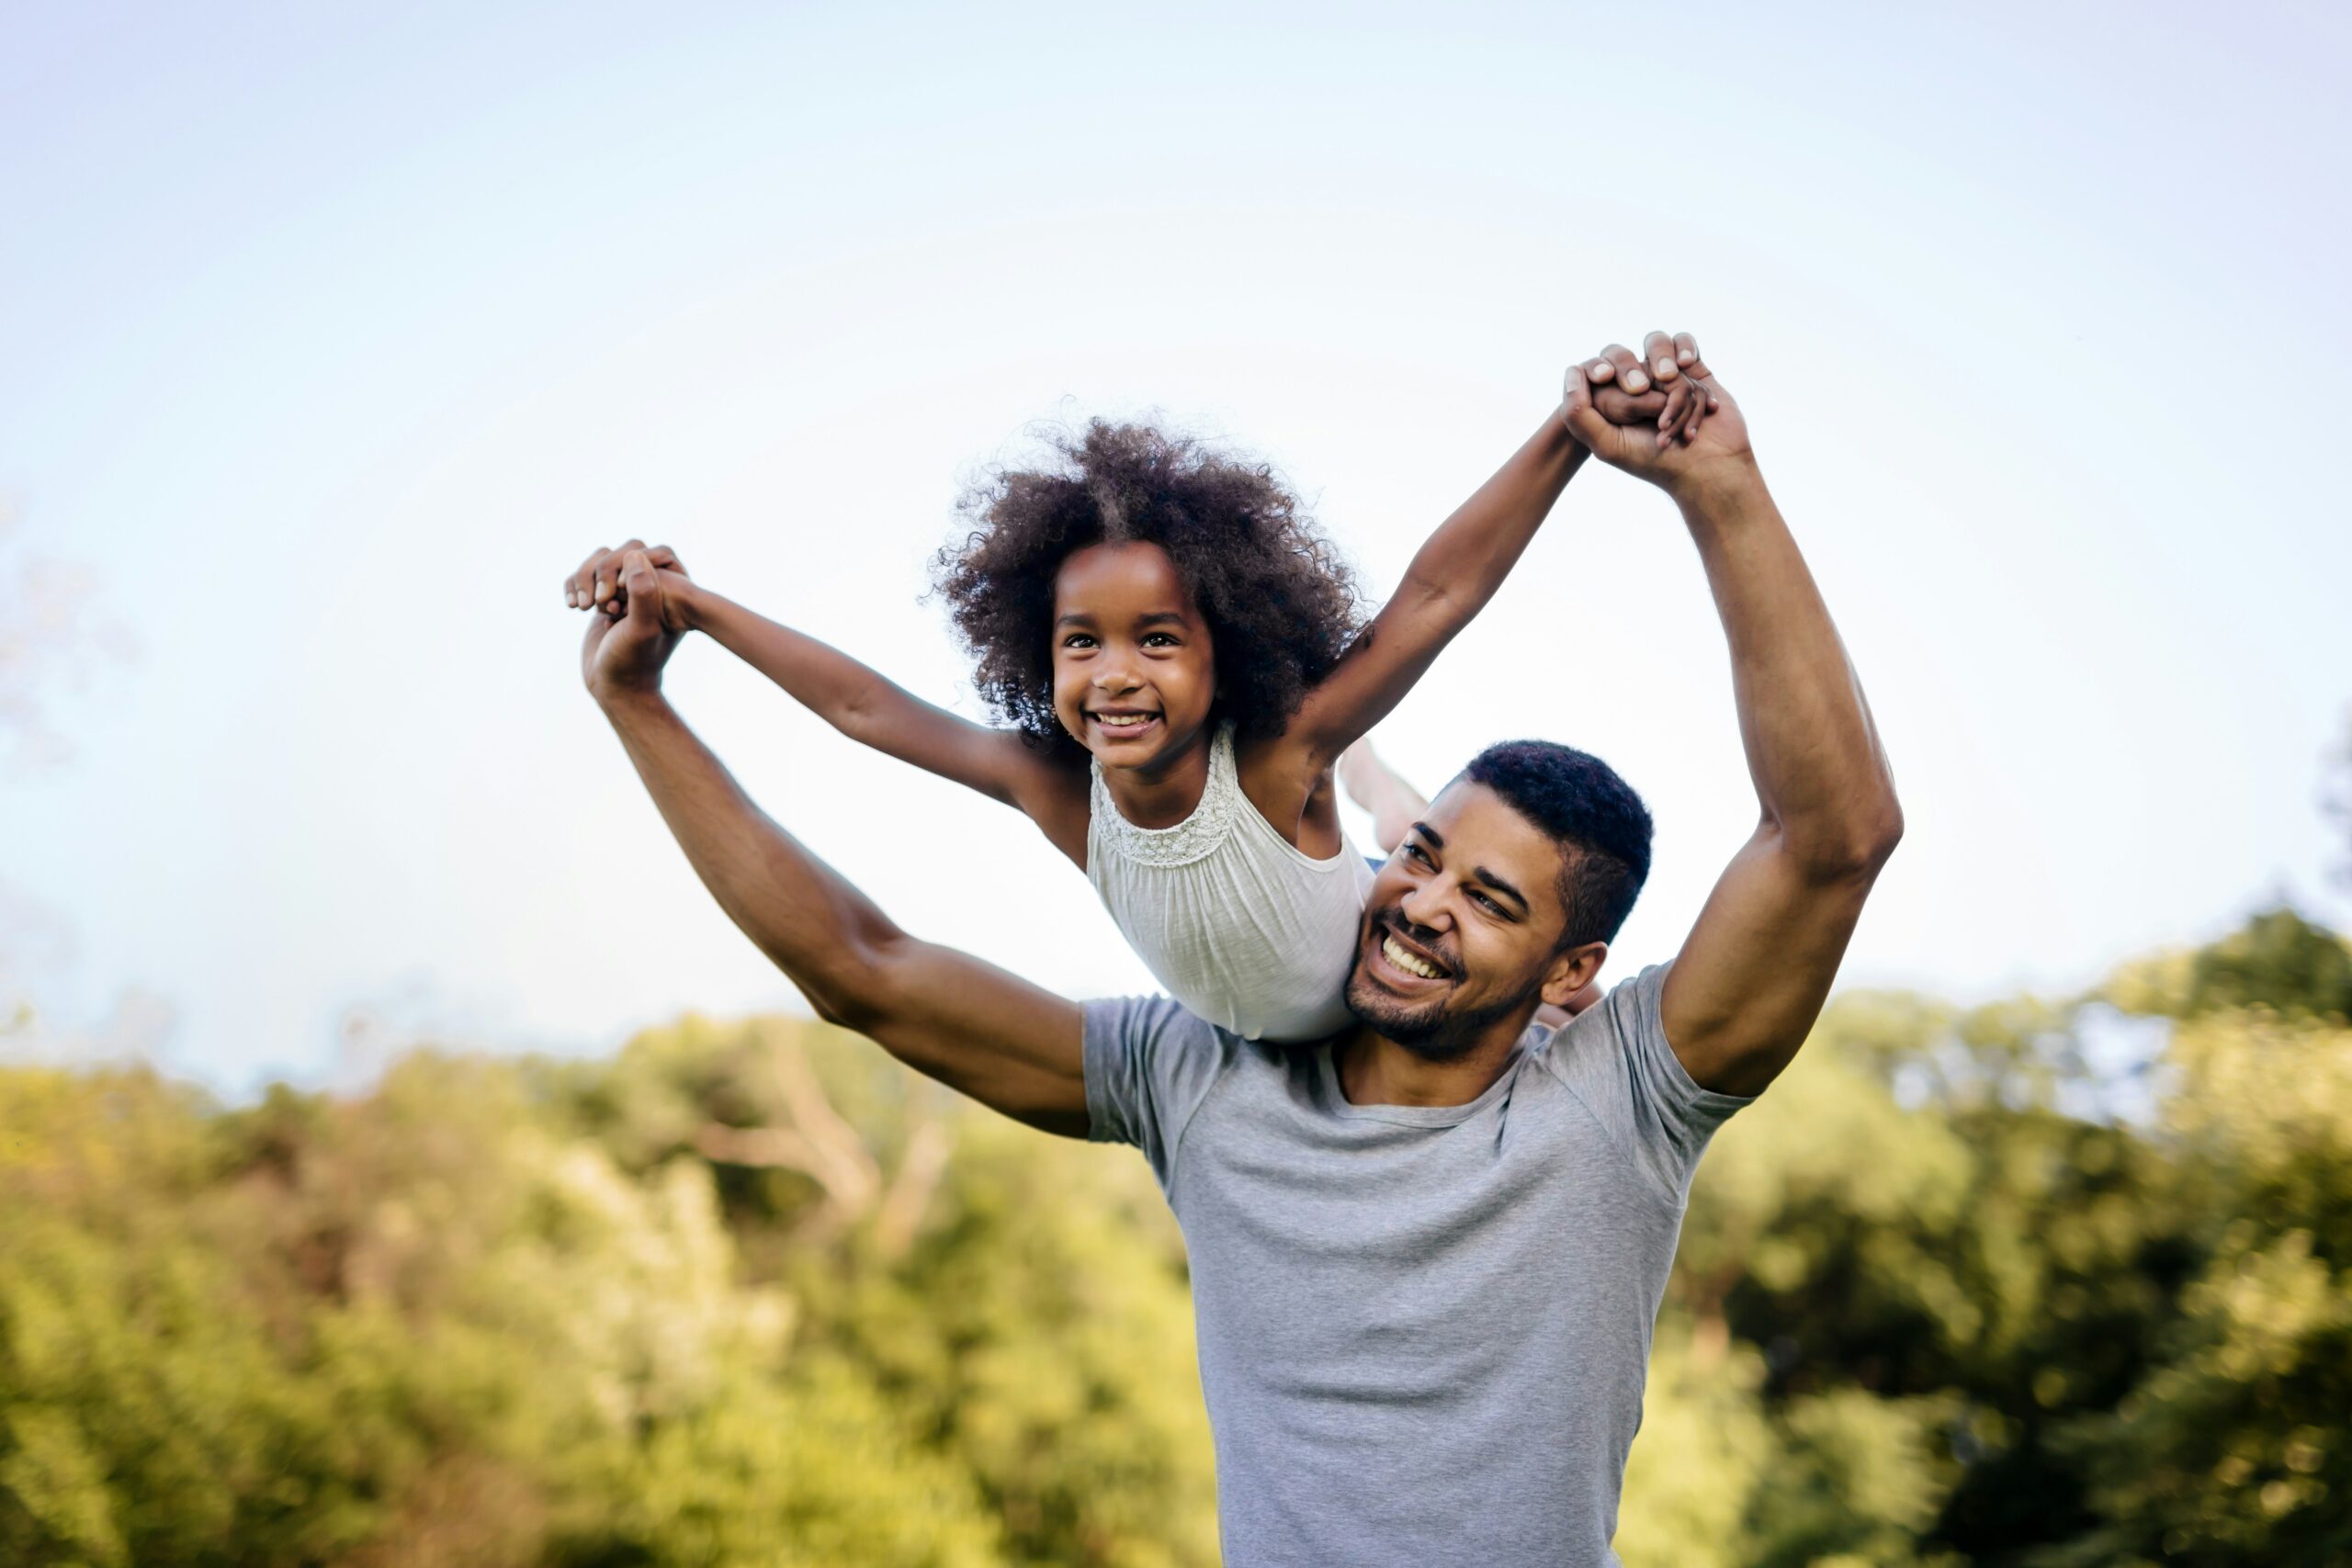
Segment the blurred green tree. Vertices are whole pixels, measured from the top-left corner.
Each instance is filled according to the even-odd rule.
[[[362,1095],[270,1094],[234,1110],[141,1070],[0,1069],[0,1562],[616,1568],[777,1562],[1175,1568],[1216,1561],[1214,1485],[1179,1235],[1139,1160],[1035,1134],[922,1085],[860,1040],[808,1021],[682,1020],[603,1061],[498,1060],[416,1051]],[[1618,1546],[1628,1565],[2334,1563],[2352,1546],[2352,1049],[2343,939],[2300,914],[2274,909],[2217,942],[2132,964],[2094,998],[1957,1008],[1899,993],[1842,996],[1780,1086],[1725,1129],[1701,1172],[1659,1325],[1645,1426],[1628,1463]],[[2162,1045],[2137,1100],[2098,1094],[2104,1036],[2152,1030]]]

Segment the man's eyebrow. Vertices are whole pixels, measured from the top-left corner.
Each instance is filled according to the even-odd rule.
[[[1514,885],[1487,868],[1482,865],[1474,868],[1472,875],[1476,879],[1516,902],[1522,913],[1532,910],[1532,905]]]
[[[1411,826],[1411,830],[1420,836],[1432,848],[1442,850],[1445,842],[1444,838],[1424,821],[1415,821]]]

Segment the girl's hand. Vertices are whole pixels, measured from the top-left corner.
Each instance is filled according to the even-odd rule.
[[[623,558],[631,551],[641,554],[651,571],[656,607],[665,629],[673,633],[690,630],[692,582],[682,561],[669,546],[648,547],[634,538],[617,548],[594,550],[563,583],[567,606],[595,611],[614,621],[627,613],[628,591],[622,570]]]

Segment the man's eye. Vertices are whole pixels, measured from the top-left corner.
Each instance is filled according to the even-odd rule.
[[[1505,913],[1499,903],[1483,893],[1473,890],[1468,897],[1489,913],[1500,916]]]
[[[1430,858],[1419,843],[1407,842],[1400,852],[1422,864],[1434,864]]]

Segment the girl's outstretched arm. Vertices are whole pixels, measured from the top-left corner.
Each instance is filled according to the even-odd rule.
[[[836,648],[776,623],[693,581],[672,552],[661,550],[657,574],[662,620],[673,631],[701,630],[761,672],[845,737],[1025,812],[1057,847],[1082,865],[1086,829],[1086,777],[1026,744],[1018,733],[979,725],[918,697]],[[608,615],[623,604],[617,591],[598,595],[598,557],[609,555],[603,576],[613,577],[620,552],[598,552],[575,574],[587,581],[585,603]]]
[[[1491,599],[1588,453],[1555,412],[1488,480],[1438,527],[1413,559],[1398,589],[1332,671],[1306,698],[1280,743],[1294,763],[1318,774],[1398,705],[1445,647]],[[1656,385],[1631,353],[1623,353],[1629,372],[1596,397],[1600,413],[1614,424],[1681,427],[1704,412],[1667,377]]]

